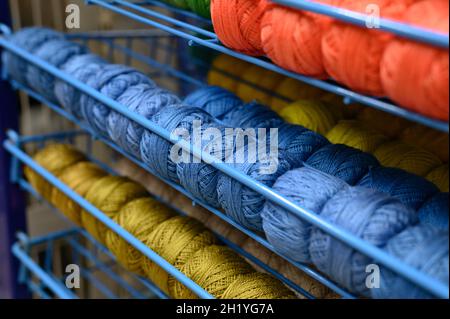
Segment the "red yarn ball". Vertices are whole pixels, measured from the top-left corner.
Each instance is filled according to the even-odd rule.
[[[381,78],[384,89],[389,97],[399,104],[417,112],[438,119],[447,121],[449,117],[449,54],[448,49],[443,49],[420,43],[398,38],[390,43],[385,50],[381,63]],[[427,0],[417,2],[408,9],[404,17],[406,23],[449,34],[449,0]]]

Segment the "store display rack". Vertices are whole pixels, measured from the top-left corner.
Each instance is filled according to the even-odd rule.
[[[108,107],[172,143],[178,143],[187,151],[212,163],[215,168],[226,174],[307,222],[392,270],[439,298],[449,298],[449,287],[441,283],[372,245],[323,219],[313,212],[304,209],[293,203],[271,189],[228,165],[211,158],[206,154],[188,144],[172,139],[168,132],[150,121],[130,111],[122,105],[29,53],[9,42],[0,34],[0,46],[59,79],[64,81]],[[295,78],[312,85],[343,96],[347,102],[353,101],[362,103],[444,131],[448,132],[448,125],[402,109],[388,102],[356,93],[328,81],[322,81],[298,75],[282,69],[263,59],[256,58],[237,53],[222,46],[214,34],[186,21],[194,20],[201,24],[209,23],[205,19],[197,17],[193,14],[155,1],[130,2],[121,0],[110,1],[96,0],[87,0],[88,3],[97,5],[159,29],[179,38],[187,40],[192,44],[204,46],[258,65],[270,70]],[[137,239],[116,224],[97,209],[32,160],[22,149],[23,144],[35,141],[42,141],[49,137],[22,137],[10,131],[4,146],[12,156],[11,175],[12,182],[17,183],[25,190],[32,191],[20,174],[20,162],[29,166],[105,224],[145,255],[157,263],[201,298],[213,297]],[[131,44],[135,41],[157,41],[161,34],[137,34],[132,32],[127,34],[69,34],[68,38],[90,44],[95,42],[106,44],[109,48],[108,54],[111,59],[118,51],[123,55],[126,65],[135,60],[148,65],[152,70],[151,76],[157,81],[159,77],[170,77],[180,85],[181,91],[190,90],[185,87],[206,85],[201,77],[185,72],[151,57],[134,51]],[[169,185],[192,199],[193,203],[200,205],[270,250],[276,253],[311,277],[345,298],[356,297],[310,266],[295,262],[277,252],[264,237],[243,227],[218,210],[193,197],[190,193],[178,185],[157,176]],[[23,84],[7,78],[7,74],[3,74],[4,79],[8,80],[15,89],[21,90],[77,125],[94,139],[101,141],[148,171],[147,166],[139,159],[135,158],[107,139],[96,134],[84,123],[79,121],[66,111]],[[29,270],[33,270],[50,289],[48,279],[58,282],[43,269],[33,266],[26,252],[28,247],[34,245],[34,239],[28,240],[21,239],[13,248],[15,254]],[[307,298],[314,297],[265,265],[253,260],[261,267]],[[169,17],[143,5],[150,4],[169,9],[184,19]],[[225,243],[240,253],[245,254],[240,248],[223,239]],[[0,25],[1,32],[6,33],[10,31],[4,26]],[[127,45],[118,44],[117,39],[126,40]],[[145,15],[141,16],[129,10],[133,10]],[[161,19],[164,23],[156,22],[152,19]],[[43,288],[33,286],[36,291]],[[167,26],[164,22],[175,26]],[[159,41],[152,44],[159,45]],[[250,259],[255,257],[245,256]]]
[[[158,1],[149,0],[136,2],[125,0],[85,0],[89,4],[96,5],[141,23],[164,31],[186,40],[191,45],[203,46],[240,59],[303,82],[343,97],[345,104],[357,102],[433,128],[445,132],[449,132],[448,122],[436,120],[402,108],[385,99],[376,98],[358,93],[348,89],[330,80],[326,81],[316,79],[288,71],[272,63],[264,58],[257,58],[233,51],[220,43],[215,33],[208,30],[203,20],[192,19],[191,23],[185,22],[186,18],[191,17],[192,13],[178,9]],[[414,40],[420,41],[449,49],[449,39],[447,35],[429,31],[384,19],[380,19],[380,29]],[[329,15],[340,20],[364,26],[368,18],[367,15],[352,13],[348,11],[308,1],[299,0],[283,1],[277,1],[282,4]],[[178,19],[157,11],[158,8],[164,8],[179,17]]]

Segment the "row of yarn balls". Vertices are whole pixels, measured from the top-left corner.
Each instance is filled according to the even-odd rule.
[[[374,155],[383,166],[400,168],[414,174],[422,176],[435,184],[443,192],[449,192],[449,168],[448,164],[449,154],[449,135],[419,124],[414,124],[406,120],[372,108],[364,107],[358,104],[343,105],[342,98],[335,95],[286,77],[249,63],[226,55],[221,55],[214,59],[208,75],[208,84],[222,87],[234,93],[244,101],[249,102],[255,100],[268,106],[279,114],[285,121],[302,126],[323,135],[331,142],[335,144],[344,144]]]
[[[239,52],[255,56],[266,56],[278,65],[288,70],[320,79],[331,78],[357,92],[379,97],[388,97],[403,107],[433,118],[447,121],[449,112],[449,60],[448,49],[436,47],[398,37],[375,28],[364,28],[333,19],[327,16],[290,8],[275,4],[268,0],[211,0],[211,14],[215,33],[224,45]],[[449,34],[449,0],[316,0],[316,2],[366,14],[369,8],[378,8],[381,17],[428,29],[443,34]]]
[[[222,299],[275,299],[296,298],[295,294],[276,279],[266,274],[257,271],[239,255],[229,248],[220,244],[214,235],[200,223],[193,218],[182,216],[165,205],[153,199],[141,185],[121,176],[110,175],[97,165],[89,161],[84,154],[67,144],[49,144],[34,155],[34,160],[102,212],[215,297]],[[177,299],[193,299],[198,297],[156,264],[97,219],[27,166],[24,172],[31,185],[46,199],[50,202],[72,221],[83,227],[97,240],[108,248],[126,269],[149,279],[170,296]]]
[[[193,120],[201,120],[206,127],[275,128],[279,128],[279,154],[277,171],[273,174],[259,174],[265,163],[246,163],[234,165],[237,170],[270,187],[296,204],[310,210],[371,244],[387,250],[391,254],[443,282],[448,282],[448,245],[436,245],[429,241],[448,239],[448,194],[440,193],[434,185],[423,178],[399,169],[382,167],[372,155],[341,144],[331,144],[322,136],[301,126],[288,124],[269,108],[253,102],[245,104],[231,93],[218,87],[204,87],[187,97],[183,103],[171,93],[158,87],[142,73],[124,66],[108,64],[87,53],[85,48],[59,38],[48,40],[50,30],[32,30],[34,44],[40,32],[46,33],[45,39],[33,54],[60,68],[74,77],[170,132],[181,127],[191,132]],[[51,100],[56,100],[75,116],[89,124],[95,132],[111,139],[131,154],[141,159],[152,173],[183,186],[199,199],[215,207],[220,207],[232,218],[246,227],[264,232],[273,247],[295,261],[313,264],[347,289],[361,295],[376,297],[426,297],[427,293],[388,271],[392,278],[385,281],[384,288],[369,291],[365,285],[365,268],[372,260],[268,201],[261,195],[205,163],[188,164],[172,162],[169,156],[172,144],[60,81],[55,84],[55,79],[46,73],[7,54],[7,66],[12,77],[17,78],[24,75],[28,85]],[[21,41],[27,29],[12,35],[10,39],[30,51],[29,41]],[[65,47],[77,47],[78,54],[64,55]],[[23,73],[14,73],[14,67],[25,68]],[[447,257],[447,268],[438,267]],[[63,61],[54,57],[67,56]],[[433,261],[424,266],[423,260]],[[401,243],[404,247],[400,249],[396,245]],[[37,81],[30,73],[42,80]],[[423,221],[418,224],[418,216]]]

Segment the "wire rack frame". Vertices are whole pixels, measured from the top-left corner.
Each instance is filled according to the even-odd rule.
[[[108,107],[172,143],[178,143],[184,150],[208,163],[223,173],[228,175],[291,213],[301,219],[320,229],[349,246],[366,255],[404,277],[408,280],[438,297],[447,298],[449,292],[447,286],[388,254],[381,249],[368,243],[343,229],[334,225],[323,219],[313,212],[307,210],[293,203],[263,184],[256,181],[226,164],[202,152],[185,141],[176,140],[165,130],[135,113],[131,112],[119,103],[103,95],[99,92],[75,79],[51,65],[9,42],[4,39],[0,38],[0,45],[28,62],[49,73],[59,79],[64,81]],[[221,212],[211,211],[237,228],[256,238],[261,238],[225,217]],[[48,102],[36,93],[22,86],[28,93],[44,102]],[[344,296],[353,297],[338,286],[333,288]],[[301,265],[294,264],[309,274],[314,275],[314,271]],[[130,240],[139,246],[128,234],[122,234],[126,240]],[[106,143],[114,148],[114,143]],[[324,277],[315,273],[317,278]],[[333,283],[325,279],[325,283]],[[122,154],[127,154],[118,148]]]
[[[163,7],[169,9],[172,13],[179,14],[180,8],[173,12],[173,7],[165,5],[158,1],[143,1],[136,3],[125,0],[116,0],[112,1],[104,0],[87,0],[88,4],[96,5],[146,25],[159,29],[188,41],[189,45],[197,45],[209,48],[259,66],[269,70],[298,80],[326,91],[342,96],[345,104],[357,102],[374,108],[430,127],[445,132],[449,133],[449,127],[447,122],[430,118],[421,114],[413,112],[394,104],[390,100],[377,98],[355,92],[338,84],[331,79],[326,81],[304,76],[284,69],[272,63],[266,58],[259,58],[246,55],[232,50],[222,45],[216,35],[211,31],[202,29],[198,26],[182,21],[182,18],[178,19],[157,11],[152,7],[159,8]],[[417,34],[416,38],[420,38],[421,40],[430,39],[430,33],[433,33],[438,42],[442,42],[441,38],[446,36],[441,34],[437,34],[406,25],[400,24],[401,27],[394,23],[396,27],[392,27],[386,20],[382,20],[383,24],[385,30],[394,32],[394,30],[409,30],[402,35],[411,38]],[[334,14],[345,20],[353,20],[352,23],[356,23],[365,17],[360,17],[348,15],[343,15],[340,10],[335,10]],[[302,3],[311,2],[298,0]],[[448,36],[446,46],[448,47]],[[199,27],[202,31],[198,31]]]

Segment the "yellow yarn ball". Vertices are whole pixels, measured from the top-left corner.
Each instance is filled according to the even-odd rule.
[[[255,272],[249,274],[238,276],[234,282],[230,284],[221,297],[223,299],[296,299],[295,294],[283,285],[280,281],[264,273]]]
[[[440,190],[442,192],[449,192],[449,168],[448,164],[445,164],[434,169],[430,172],[427,174],[426,179],[430,181],[436,185]]]
[[[255,271],[246,261],[228,247],[216,245],[211,245],[197,251],[185,264],[182,268],[183,273],[216,298],[222,298],[225,291],[239,276],[250,273]],[[197,299],[197,296],[179,282],[175,282],[173,292],[173,296],[177,299]]]
[[[388,113],[377,110],[373,108],[366,107],[359,113],[357,119],[366,127],[376,131],[388,137],[393,138],[397,138],[407,127],[411,125],[410,122],[400,117],[392,115]]]
[[[333,127],[334,127],[337,121],[334,114],[326,104],[316,100],[299,100],[284,108],[280,113],[281,117],[288,122],[302,126],[318,133],[324,135]]]
[[[116,223],[143,242],[147,237],[158,225],[174,216],[174,212],[169,208],[163,204],[149,197],[134,199],[119,210],[119,213],[113,218]],[[143,254],[110,229],[108,229],[106,234],[105,241],[106,245],[109,249],[116,257],[119,262],[127,269],[140,275],[144,275],[142,268],[142,262]]]
[[[145,241],[146,245],[178,269],[181,269],[183,266],[195,252],[204,247],[215,243],[216,240],[213,234],[197,221],[191,218],[181,216],[177,216],[169,219],[159,225],[146,237]],[[168,273],[157,265],[147,258],[143,258],[143,269],[146,275],[165,292],[173,297],[173,286],[176,281],[171,279]]]
[[[239,83],[238,80],[243,72],[251,65],[246,62],[235,58],[228,55],[223,54],[215,58],[212,64],[212,67],[209,72],[207,78],[208,84],[211,85],[219,86],[228,90],[235,93],[237,92],[237,88]],[[226,72],[227,74],[224,73],[222,72]],[[231,76],[227,75],[230,74]]]
[[[70,188],[84,198],[91,185],[101,178],[108,174],[98,166],[90,162],[79,162],[63,170],[63,172],[59,175],[59,179]],[[64,214],[71,220],[81,226],[81,212],[82,208],[76,203],[56,188],[53,188],[51,199],[51,202]]]
[[[341,121],[326,134],[327,139],[334,144],[344,144],[351,147],[358,149],[365,152],[372,153],[382,144],[388,139],[383,135],[374,131],[367,129],[362,126],[360,122],[352,120],[344,120],[346,121]]]
[[[38,164],[57,177],[61,174],[64,169],[78,162],[85,160],[85,156],[73,147],[65,144],[49,144],[34,155],[33,158]],[[25,167],[24,172],[25,176],[36,191],[41,194],[43,198],[50,201],[53,186],[45,180],[42,176],[38,174],[29,167]]]
[[[148,196],[148,194],[144,187],[126,178],[117,176],[106,176],[95,182],[90,188],[86,194],[86,200],[96,207],[110,218],[114,217],[124,205],[134,199]],[[108,227],[106,226],[87,211],[82,210],[81,217],[81,222],[84,227],[95,239],[104,244],[105,242],[105,238]]]
[[[301,100],[310,100],[308,99],[316,100],[320,98],[324,93],[322,90],[310,85],[308,85],[292,78],[286,77],[274,90],[277,94],[290,100],[290,102],[275,96],[272,96],[270,103],[271,108],[277,111],[281,110],[285,107],[289,105],[294,101]]]
[[[419,124],[417,124],[408,128],[401,133],[400,139],[404,142],[408,144],[417,146],[422,148],[434,154],[440,158],[444,163],[447,163],[449,159],[449,134],[437,131]]]
[[[411,173],[421,176],[425,176],[434,168],[439,166],[443,163],[433,154],[420,148],[396,141],[392,141],[381,145],[374,153],[375,156],[383,166],[399,168]]]
[[[272,94],[271,93],[283,78],[280,74],[267,70],[255,65],[252,65],[245,70],[241,77],[243,81],[238,84],[237,90],[237,94],[243,101],[248,102],[255,100],[262,104],[269,105],[272,98]],[[269,94],[259,89],[260,87],[269,91]],[[253,84],[254,86],[247,84],[246,82]],[[258,88],[254,87],[258,85]]]

